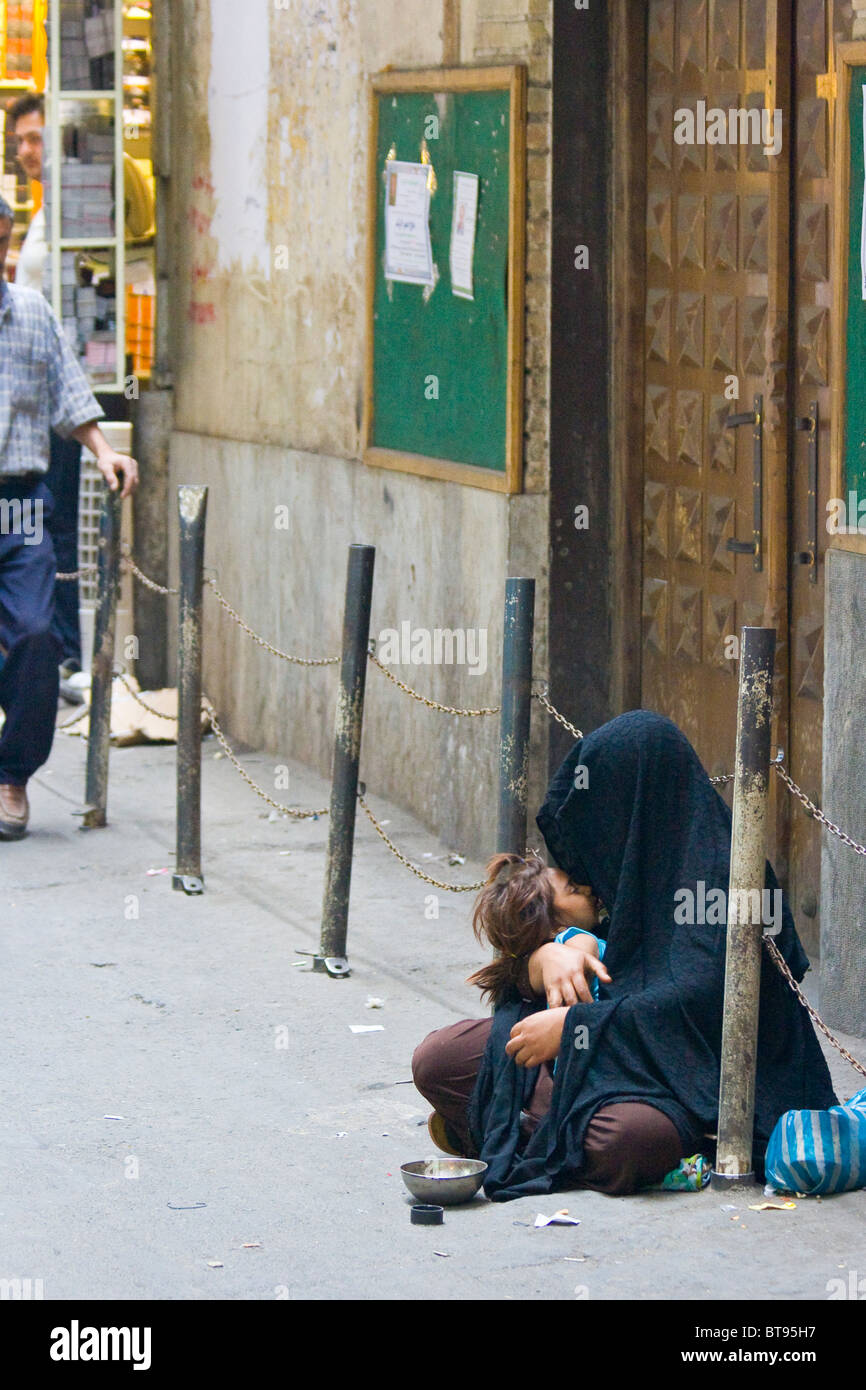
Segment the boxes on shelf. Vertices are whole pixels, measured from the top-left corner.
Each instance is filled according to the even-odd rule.
[[[113,209],[114,205],[113,168],[110,164],[90,164],[72,160],[64,160],[61,168],[62,193],[61,236],[72,238],[108,239],[114,235]]]
[[[89,257],[86,252],[62,251],[61,256],[61,315],[64,331],[71,348],[80,359],[92,381],[105,382],[115,379],[117,368],[116,321],[116,297],[100,294]]]
[[[91,0],[85,5],[82,0],[62,0],[60,12],[60,52],[61,64],[60,85],[63,90],[106,90],[114,85],[114,69],[115,25],[113,0]]]

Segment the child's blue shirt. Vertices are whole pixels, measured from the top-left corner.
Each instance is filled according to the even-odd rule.
[[[606,944],[605,940],[596,937],[590,932],[575,926],[572,926],[556,935],[555,940],[557,944],[564,944],[577,934],[591,935],[598,945],[600,961],[604,959]],[[598,1000],[599,981],[597,976],[593,975],[591,983],[591,991],[594,1001]]]

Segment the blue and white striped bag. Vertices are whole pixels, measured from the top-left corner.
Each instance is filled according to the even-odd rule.
[[[866,1187],[866,1088],[855,1095],[845,1104],[825,1110],[788,1111],[780,1117],[770,1136],[765,1161],[766,1182],[777,1190],[812,1195],[835,1193]]]

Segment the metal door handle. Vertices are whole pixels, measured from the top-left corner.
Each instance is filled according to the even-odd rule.
[[[747,425],[752,426],[753,436],[753,539],[749,542],[729,538],[726,543],[726,549],[730,552],[744,554],[752,554],[754,558],[754,570],[762,571],[762,512],[763,490],[762,429],[763,417],[763,395],[755,395],[753,411],[731,415],[725,421],[725,428],[735,428]]]
[[[795,428],[799,431],[808,433],[808,482],[807,505],[808,531],[807,549],[795,554],[795,563],[810,566],[809,581],[816,585],[818,580],[818,507],[817,503],[818,471],[819,403],[815,401],[810,404],[808,416],[799,418],[795,421]]]

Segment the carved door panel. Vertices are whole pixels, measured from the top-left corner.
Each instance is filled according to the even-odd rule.
[[[738,664],[736,638],[743,624],[769,624],[778,628],[775,740],[785,746],[788,702],[787,521],[789,242],[789,82],[791,7],[778,0],[649,0],[647,42],[647,167],[645,401],[642,612],[642,704],[668,715],[688,734],[710,772],[730,771],[734,755]],[[753,412],[759,396],[762,475],[755,477],[755,426],[725,427],[728,417]],[[775,155],[776,128],[759,113],[782,108],[781,149]],[[760,536],[754,536],[753,503],[758,480],[763,490]],[[722,127],[709,124],[713,111],[740,113]],[[769,850],[784,864],[784,836],[778,832]],[[680,113],[695,112],[694,139]],[[743,549],[759,540],[757,556]]]

